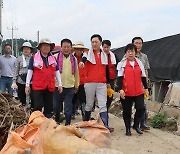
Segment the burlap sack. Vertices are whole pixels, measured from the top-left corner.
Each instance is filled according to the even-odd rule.
[[[5,154],[24,154],[26,149],[30,149],[32,154],[73,154],[77,153],[78,150],[89,149],[96,149],[97,147],[93,144],[89,142],[84,139],[84,135],[76,128],[71,126],[65,126],[57,125],[55,121],[54,120],[45,118],[41,112],[37,111],[33,113],[29,119],[29,123],[25,126],[17,129],[16,132],[11,132],[8,138],[7,142],[3,148],[0,153]]]
[[[74,124],[75,127],[79,128],[81,133],[84,135],[86,140],[94,144],[100,148],[111,148],[111,136],[109,131],[104,125],[100,117],[99,116],[98,120],[85,121],[77,123]]]

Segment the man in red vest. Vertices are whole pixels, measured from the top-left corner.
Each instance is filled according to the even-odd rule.
[[[98,34],[94,34],[91,38],[91,45],[92,47],[88,52],[84,53],[82,61],[79,64],[82,68],[85,62],[86,72],[86,76],[84,88],[85,88],[86,98],[85,116],[85,120],[87,121],[90,120],[91,116],[91,112],[93,107],[95,95],[96,95],[98,102],[100,116],[105,126],[105,127],[109,129],[108,120],[108,114],[106,105],[107,99],[107,88],[106,81],[107,83],[106,76],[106,67],[108,63],[108,61],[106,53],[100,48],[102,43],[102,37]]]
[[[35,111],[37,110],[42,111],[43,106],[44,108],[44,114],[47,118],[51,118],[53,113],[53,94],[55,90],[55,75],[58,81],[58,89],[61,94],[62,90],[62,85],[61,78],[59,70],[57,66],[56,60],[54,56],[51,53],[55,45],[56,44],[52,43],[49,39],[42,39],[37,47],[38,49],[37,53],[34,54],[31,58],[29,62],[28,73],[27,72],[26,85],[25,91],[27,95],[28,94],[30,93],[30,83],[32,78],[32,86],[34,101],[34,106],[33,110]]]
[[[110,80],[106,82],[109,84],[107,84],[107,88],[110,88],[114,90],[114,83],[116,76],[116,65],[119,60],[117,58],[114,53],[110,51],[111,46],[111,42],[108,40],[103,40],[102,43],[103,51],[107,54],[108,60],[108,66],[106,68],[106,73],[108,77],[109,78],[106,78]],[[107,108],[107,112],[111,104],[113,99],[113,95],[109,96],[107,96],[107,104],[106,102]],[[111,131],[115,130],[113,129],[115,128],[111,128]]]

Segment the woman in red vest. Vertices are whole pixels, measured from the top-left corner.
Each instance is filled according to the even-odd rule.
[[[34,99],[34,109],[32,110],[36,111],[37,110],[42,111],[42,108],[44,108],[44,114],[47,118],[51,118],[53,110],[53,94],[55,90],[55,76],[57,79],[59,84],[58,85],[58,89],[61,94],[62,90],[62,85],[60,73],[55,58],[51,53],[55,45],[56,44],[52,43],[49,39],[42,39],[37,47],[38,49],[37,53],[34,54],[31,58],[29,62],[28,72],[27,75],[26,82],[26,86],[25,90],[26,94],[29,94],[30,90],[30,82],[32,78],[32,87]]]
[[[128,44],[125,48],[126,57],[125,57],[119,62],[117,66],[118,74],[118,79],[117,77],[118,83],[118,87],[120,94],[120,98],[123,109],[123,117],[126,129],[126,135],[129,136],[131,135],[131,129],[130,131],[131,125],[131,118],[132,108],[133,102],[135,102],[136,114],[135,112],[134,123],[133,129],[134,128],[138,134],[143,134],[143,133],[139,127],[140,121],[140,119],[145,110],[144,103],[144,91],[148,92],[146,78],[145,70],[143,65],[141,61],[135,57],[135,55],[137,51],[137,47],[133,44]]]

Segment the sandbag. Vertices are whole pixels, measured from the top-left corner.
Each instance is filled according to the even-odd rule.
[[[89,149],[95,149],[98,147],[93,144],[85,140],[84,135],[76,128],[71,126],[67,126],[57,125],[55,121],[53,119],[49,119],[45,118],[43,114],[38,111],[34,111],[31,115],[29,119],[28,124],[22,127],[18,128],[15,132],[11,132],[8,138],[7,142],[1,151],[2,154],[24,154],[26,149],[30,149],[32,154],[73,154],[77,153],[78,150]]]
[[[84,135],[86,140],[94,144],[100,148],[111,148],[111,136],[109,131],[104,125],[100,117],[99,116],[98,120],[94,120],[79,122],[74,124],[75,127],[80,129],[80,132]]]
[[[23,154],[25,153],[25,149],[31,149],[32,153],[37,154],[43,154],[42,144],[42,140],[40,138],[38,129],[34,129],[36,130],[32,130],[27,133],[27,137],[26,135],[22,138],[19,134],[15,132],[11,132],[8,138],[7,142],[1,151],[2,154]]]
[[[43,149],[45,154],[61,154],[59,153],[66,154],[73,154],[77,153],[78,150],[85,149],[96,149],[97,147],[93,144],[89,142],[84,139],[84,135],[76,128],[72,126],[67,126],[57,125],[55,127],[53,119],[51,121],[44,123],[40,128],[40,129],[42,133],[43,142],[44,140]]]

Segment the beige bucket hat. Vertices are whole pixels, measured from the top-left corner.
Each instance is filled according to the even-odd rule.
[[[87,49],[89,48],[85,47],[83,42],[82,41],[77,41],[72,47],[74,48]]]
[[[53,43],[47,38],[45,38],[41,40],[37,47],[39,49],[41,48],[39,47],[43,44],[49,44],[51,47],[51,51],[54,49],[55,45],[55,43]]]

